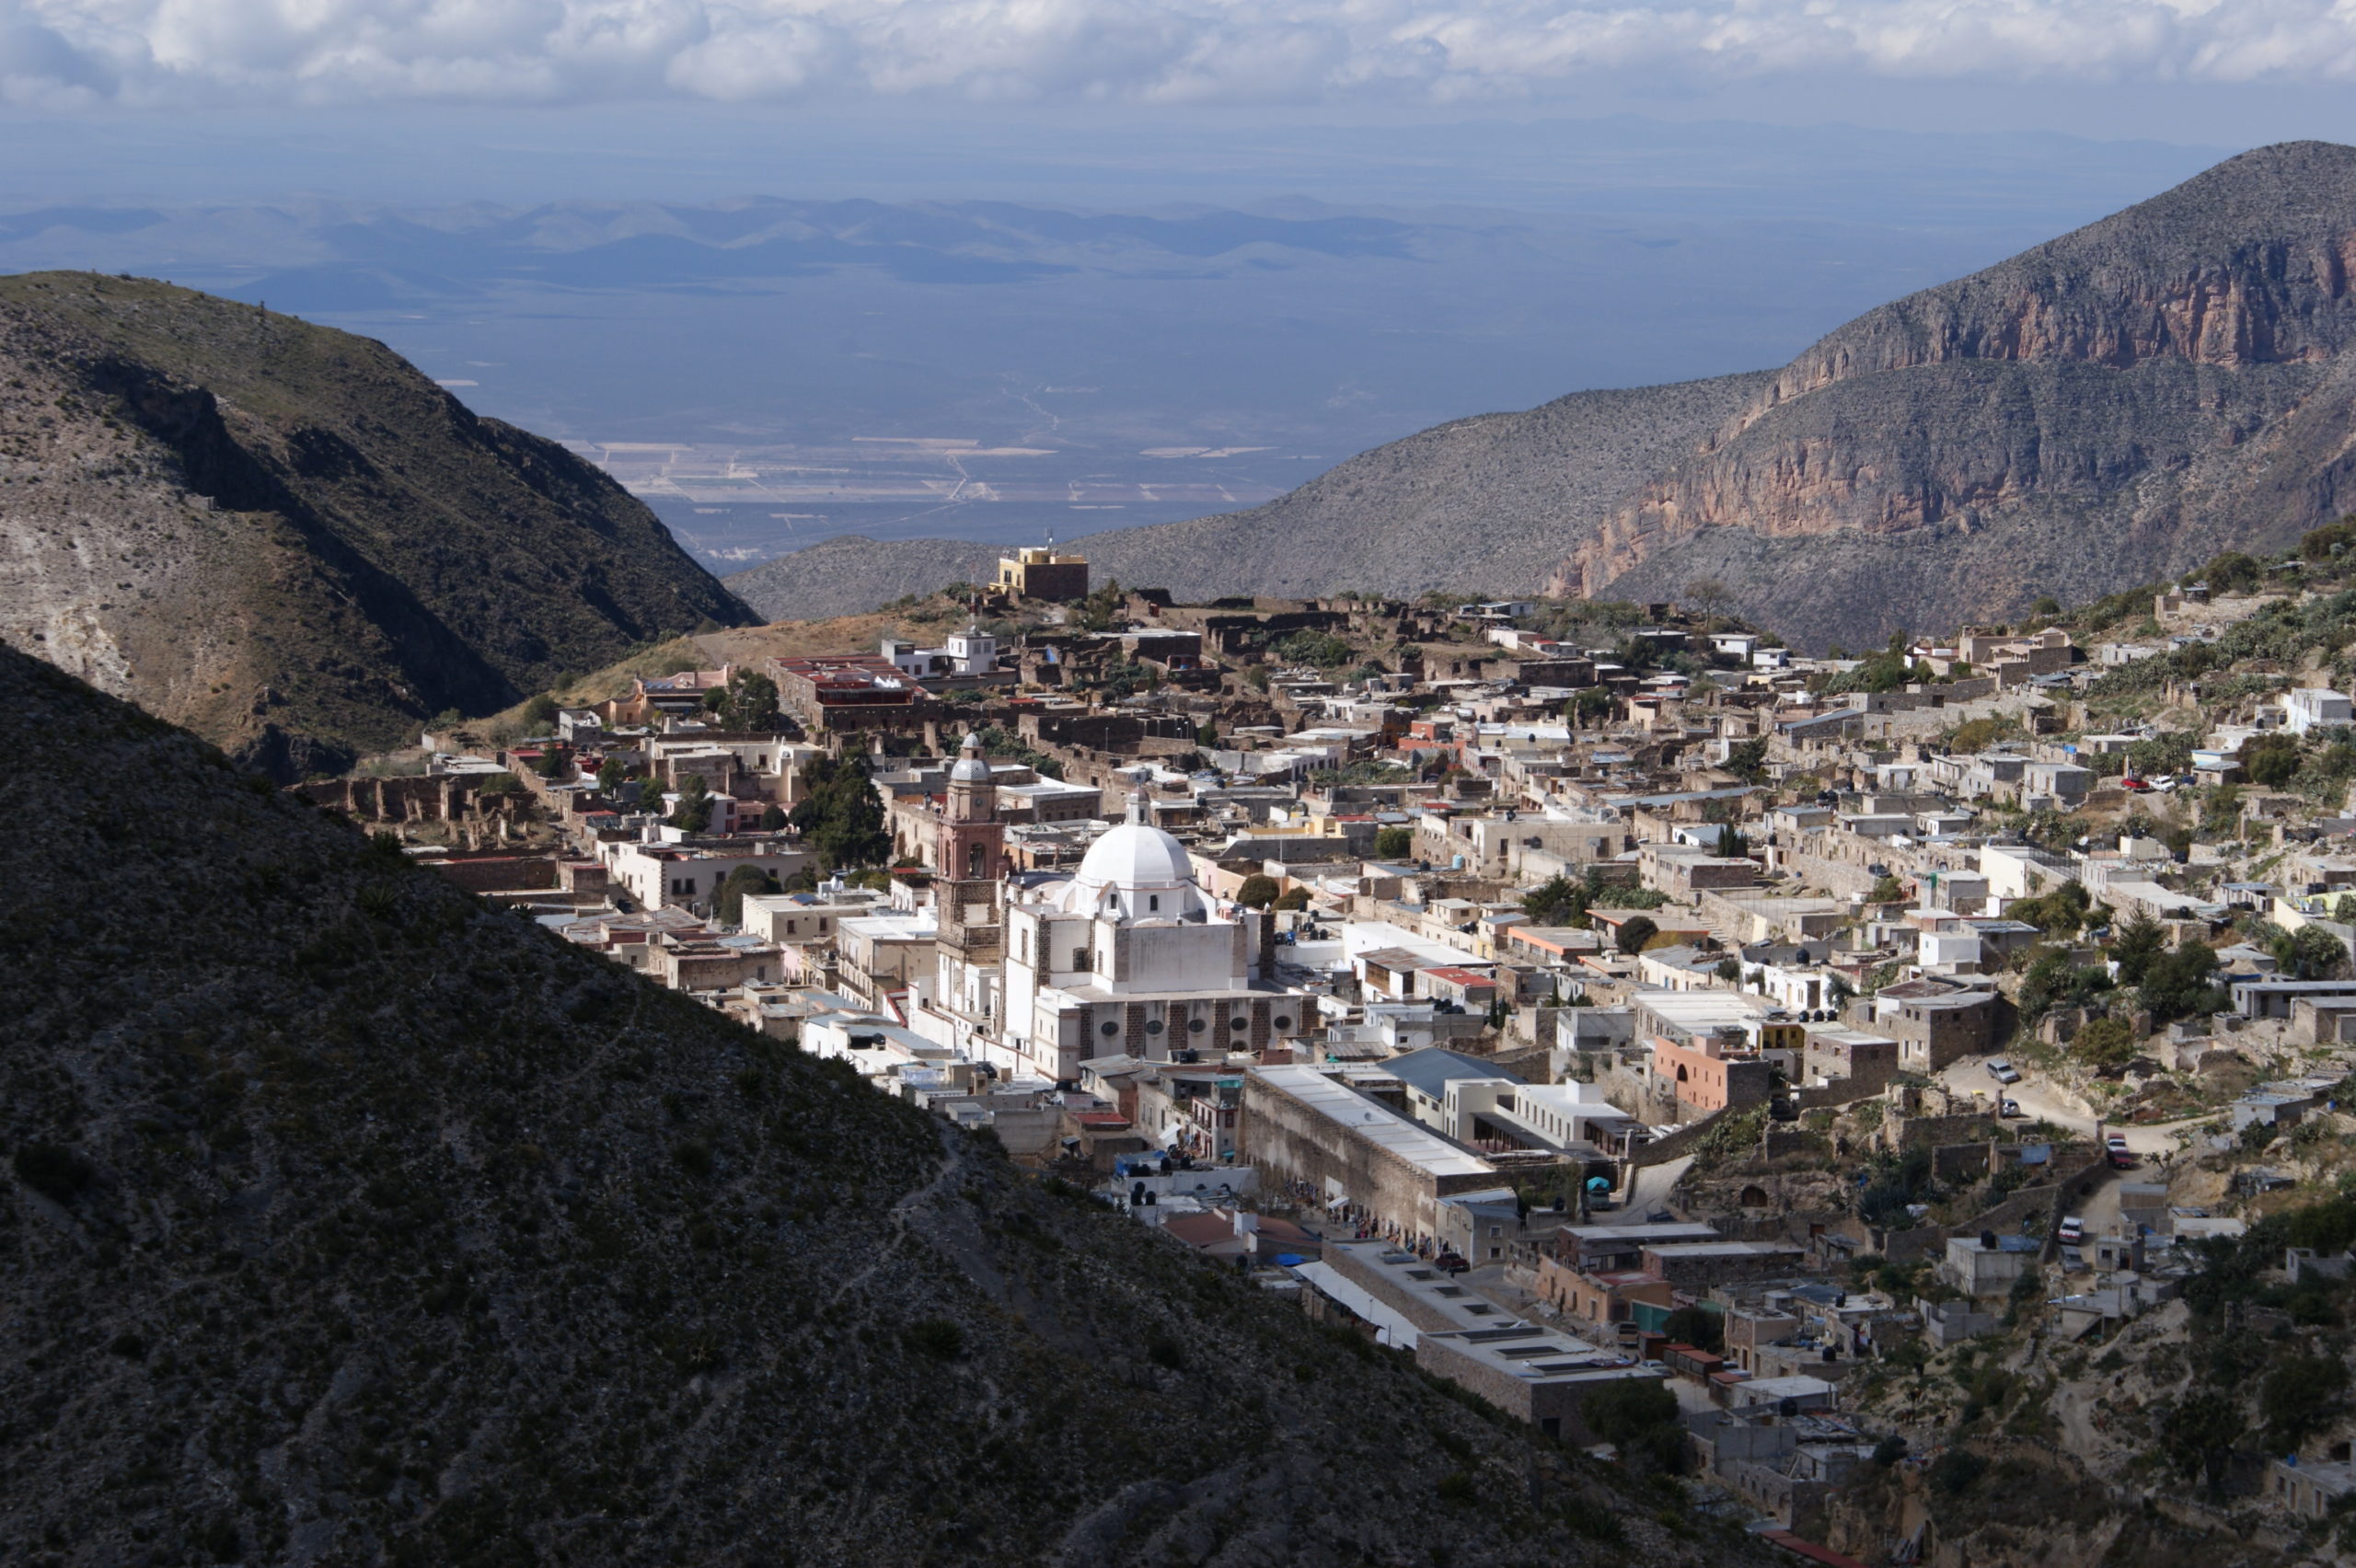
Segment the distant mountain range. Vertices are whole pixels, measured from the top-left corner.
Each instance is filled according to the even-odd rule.
[[[1977,273],[1866,312],[1776,371],[1565,398],[1528,412],[1461,420],[1358,455],[1279,500],[1245,512],[1090,536],[1080,547],[1103,574],[1195,596],[1242,592],[1549,591],[1638,599],[1675,598],[1702,577],[1724,582],[1743,613],[1810,646],[2015,614],[2043,594],[2072,600],[2193,569],[2225,548],[2277,545],[2356,503],[2356,148],[2313,142],[2266,147],[2231,159],[2162,195]],[[886,596],[879,589],[947,564],[954,550],[926,541],[796,553],[729,580],[765,616],[835,613]]]
[[[647,508],[567,450],[468,409],[379,343],[181,288],[84,273],[37,273],[0,279],[0,513],[12,548],[0,559],[0,637],[283,777],[342,766],[356,753],[412,743],[422,720],[443,709],[488,713],[645,643],[702,626],[745,624],[752,613],[686,555]]]

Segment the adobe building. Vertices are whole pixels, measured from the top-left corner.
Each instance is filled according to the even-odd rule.
[[[1090,591],[1088,562],[1077,555],[1057,555],[1051,543],[1045,547],[1022,547],[1014,557],[1000,557],[994,588],[1012,596],[1068,603],[1087,597]]]

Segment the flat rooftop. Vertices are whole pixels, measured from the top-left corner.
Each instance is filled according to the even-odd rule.
[[[1485,1159],[1434,1132],[1359,1094],[1334,1078],[1307,1066],[1282,1066],[1253,1068],[1253,1076],[1395,1156],[1434,1176],[1496,1175],[1496,1168]]]

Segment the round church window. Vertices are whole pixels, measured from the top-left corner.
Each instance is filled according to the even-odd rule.
[[[1292,1020],[1288,1015],[1281,1015],[1272,1019],[1272,1027],[1278,1032],[1288,1031],[1292,1025]]]
[[[1190,1020],[1187,1025],[1189,1034],[1198,1034],[1204,1032],[1207,1026],[1204,1019],[1196,1018]]]
[[[1145,1025],[1145,1032],[1150,1036],[1160,1036],[1164,1031],[1164,1025],[1161,1020],[1149,1020]]]
[[[1108,1020],[1100,1026],[1100,1032],[1103,1036],[1109,1037],[1115,1035],[1119,1032],[1120,1026],[1117,1020]]]

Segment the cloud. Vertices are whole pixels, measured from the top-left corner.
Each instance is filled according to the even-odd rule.
[[[1034,102],[1288,103],[1386,98],[1459,102],[1568,95],[1581,83],[1640,73],[1699,81],[1844,73],[1909,80],[2299,83],[2356,82],[2356,0],[0,0],[0,101],[41,105],[387,101],[577,102],[669,97],[731,101],[882,98]]]

